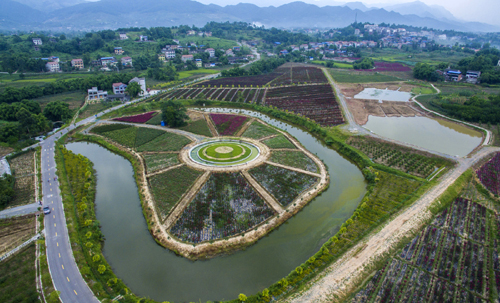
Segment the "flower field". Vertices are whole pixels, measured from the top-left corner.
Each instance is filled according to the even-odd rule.
[[[178,128],[195,134],[203,135],[208,137],[212,137],[213,136],[209,128],[205,119],[201,119],[199,120],[193,121],[189,123],[185,126]]]
[[[137,115],[124,117],[114,118],[113,120],[125,122],[134,123],[145,123],[158,113],[154,111],[153,111]]]
[[[274,129],[263,124],[257,121],[254,121],[245,131],[242,135],[242,137],[245,137],[255,139],[259,139],[273,135],[278,134],[280,133]]]
[[[157,154],[144,154],[143,156],[146,165],[147,173],[151,173],[180,163],[178,157],[178,153],[159,153]]]
[[[270,157],[269,161],[280,164],[297,168],[316,173],[319,171],[317,166],[314,161],[302,152],[297,150],[298,151],[288,151],[278,150],[276,151],[272,151],[271,157]]]
[[[413,175],[425,178],[431,174],[442,166],[450,167],[454,164],[447,159],[435,156],[431,154],[424,154],[403,146],[387,143],[380,140],[364,137],[351,137],[348,142],[349,144],[358,149],[372,159],[375,163],[379,163],[390,167],[395,168]]]
[[[188,138],[180,135],[168,132],[164,132],[163,134],[148,142],[142,145],[137,147],[137,151],[142,152],[149,151],[153,152],[154,151],[180,151],[183,147],[191,142]]]
[[[121,145],[132,148],[134,148],[135,144],[135,141],[138,128],[130,126],[125,128],[121,128],[116,130],[105,132],[99,134],[110,139],[116,142]]]
[[[153,129],[149,128],[139,127],[136,134],[134,147],[138,147],[149,142],[162,135],[166,132],[158,129]]]
[[[279,135],[274,137],[263,141],[262,142],[272,149],[283,149],[281,148],[296,149],[295,145],[291,142],[283,135]]]
[[[213,173],[179,218],[169,232],[182,240],[192,243],[196,243],[229,237],[250,229],[274,215],[275,213],[254,190],[240,173]]]
[[[15,194],[14,198],[9,204],[9,206],[15,206],[27,204],[34,203],[36,198],[35,195],[34,172],[34,151],[30,151],[13,158],[8,159],[9,164],[11,168],[12,173],[15,178],[14,188]]]
[[[500,153],[498,153],[480,168],[476,172],[478,177],[481,182],[489,191],[498,196],[500,193]]]
[[[161,220],[164,220],[169,212],[181,198],[183,194],[189,190],[201,173],[200,171],[194,170],[184,165],[178,168],[170,170],[160,174],[155,175],[149,178],[149,183],[158,212]]]
[[[235,135],[240,129],[243,125],[249,119],[246,117],[237,115],[221,114],[217,114],[211,113],[209,115],[213,122],[219,134],[223,136],[228,136]]]
[[[369,69],[355,70],[357,71],[378,72],[406,72],[411,71],[411,68],[400,63],[390,62],[374,62],[374,69]]]
[[[315,183],[319,181],[319,178],[297,172],[266,164],[253,168],[249,172],[281,205],[286,206],[289,204],[304,191],[312,187]]]
[[[314,67],[294,66],[289,64],[285,64],[277,69],[276,71],[282,74],[270,83],[271,86],[278,86],[296,84],[301,84],[324,83],[328,83],[328,81],[321,69]]]
[[[299,114],[313,120],[323,126],[330,126],[344,123],[344,121],[341,110],[330,85],[326,84],[324,85],[294,86],[269,89],[266,96],[265,103],[276,107],[280,109]]]
[[[485,302],[491,299],[498,300],[500,292],[500,269],[498,258],[499,218],[492,212],[481,205],[463,198],[459,198],[435,218],[433,222],[423,230],[380,270],[372,278],[361,291],[357,293],[352,302]]]
[[[168,94],[166,98],[175,99],[196,99],[198,98],[214,100],[231,102],[250,103],[262,103],[263,96],[266,89],[262,88],[237,88],[239,87],[231,88],[223,88],[181,88]],[[203,94],[204,98],[201,97]]]
[[[282,75],[279,71],[274,73],[270,73],[262,75],[255,76],[239,77],[234,77],[220,78],[213,80],[208,81],[197,84],[193,87],[252,87],[263,86],[267,84],[276,78]]]

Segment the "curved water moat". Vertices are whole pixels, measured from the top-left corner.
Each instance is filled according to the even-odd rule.
[[[306,148],[326,163],[330,177],[330,187],[311,202],[292,218],[252,246],[232,254],[202,261],[189,261],[156,244],[149,232],[143,215],[131,164],[126,160],[95,144],[73,143],[67,145],[68,149],[88,157],[94,164],[97,174],[96,214],[106,238],[103,253],[116,274],[121,279],[138,295],[150,297],[159,301],[199,301],[233,299],[240,293],[251,294],[261,290],[280,279],[315,253],[326,240],[335,234],[346,219],[350,217],[365,193],[365,185],[363,176],[357,167],[331,149],[324,146],[311,135],[293,126],[251,111],[240,111],[244,114],[255,116],[290,133]]]

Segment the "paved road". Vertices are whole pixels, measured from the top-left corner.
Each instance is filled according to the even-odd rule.
[[[0,219],[2,219],[16,216],[20,216],[29,214],[37,212],[40,205],[37,203],[33,203],[31,204],[15,207],[1,211],[0,212]]]

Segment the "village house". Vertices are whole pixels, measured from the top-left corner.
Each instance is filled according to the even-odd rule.
[[[159,55],[158,53],[158,60],[162,61],[163,62],[167,61],[166,60],[165,54],[164,53],[160,53]]]
[[[112,85],[113,89],[113,93],[116,95],[117,94],[124,94],[127,87],[127,85],[120,82],[118,83],[113,83]]]
[[[58,62],[47,62],[45,66],[46,66],[47,71],[52,72],[56,72],[60,70],[60,67]]]
[[[107,66],[109,64],[115,63],[116,61],[117,60],[113,57],[103,57],[98,61],[100,61],[100,65],[105,66]]]
[[[190,30],[185,33],[190,36],[195,35],[196,35],[196,31],[192,30]]]
[[[208,48],[204,51],[210,54],[208,55],[212,58],[215,57],[215,50],[212,48]]]
[[[234,48],[233,46],[233,51],[239,52],[241,50],[239,46],[235,46]]]
[[[120,32],[119,37],[120,40],[124,40],[128,39],[128,35],[127,37],[126,33],[121,33]]]
[[[71,62],[71,66],[78,69],[82,69],[84,68],[84,64],[82,59],[72,59]]]
[[[55,62],[59,63],[60,61],[59,57],[53,56],[49,57],[49,60]]]
[[[203,63],[202,64],[202,59],[196,59],[196,66],[199,68],[201,68]]]
[[[115,47],[114,49],[114,53],[118,55],[120,55],[124,53],[123,49],[121,48],[123,47]]]
[[[462,74],[460,70],[447,70],[445,74],[445,80],[448,81],[458,82],[462,80]]]
[[[233,50],[231,49],[229,49],[225,51],[226,56],[228,56],[233,57],[234,55]]]
[[[98,90],[98,88],[96,87],[92,87],[92,89],[88,89],[88,100],[96,100],[108,98],[107,97],[108,94],[107,91]]]
[[[140,35],[139,37],[139,41],[145,42],[148,41],[148,36]]]
[[[130,85],[131,83],[135,82],[139,84],[142,90],[139,94],[139,96],[145,96],[143,95],[147,92],[146,87],[146,82],[145,78],[140,78],[136,77],[131,80],[130,80],[128,84]]]
[[[132,67],[132,58],[130,57],[122,57],[121,60],[121,64],[124,66],[128,66]]]
[[[188,61],[192,61],[194,57],[192,56],[194,55],[182,55],[181,59],[185,64]]]
[[[167,59],[171,59],[175,58],[176,54],[174,49],[168,49],[170,50],[166,50],[164,54],[165,54],[165,58]]]
[[[43,43],[41,39],[42,38],[33,38],[32,41],[34,45],[41,46]]]

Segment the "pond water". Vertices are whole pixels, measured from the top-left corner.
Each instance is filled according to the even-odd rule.
[[[404,92],[385,89],[369,88],[365,88],[363,91],[354,96],[355,99],[366,99],[373,100],[394,101],[409,101],[412,95],[408,92]]]
[[[316,252],[326,240],[337,232],[341,225],[353,212],[366,192],[366,187],[363,176],[357,167],[334,151],[324,146],[313,136],[293,126],[267,117],[255,112],[244,111],[245,114],[254,115],[289,132],[307,148],[325,162],[328,167],[330,175],[330,187],[291,219],[252,246],[243,251],[202,261],[189,261],[156,244],[149,233],[141,208],[131,164],[125,159],[95,144],[87,143],[69,143],[66,148],[88,157],[94,164],[97,174],[96,215],[102,226],[105,242],[103,253],[115,273],[134,293],[160,301],[166,300],[179,302],[235,299],[241,293],[249,295],[260,291],[285,276],[292,270]]]
[[[479,132],[465,126],[442,119],[433,119],[425,117],[385,117],[369,116],[368,121],[364,127],[384,137],[408,143],[431,150],[454,156],[464,157],[482,142],[482,134]]]

